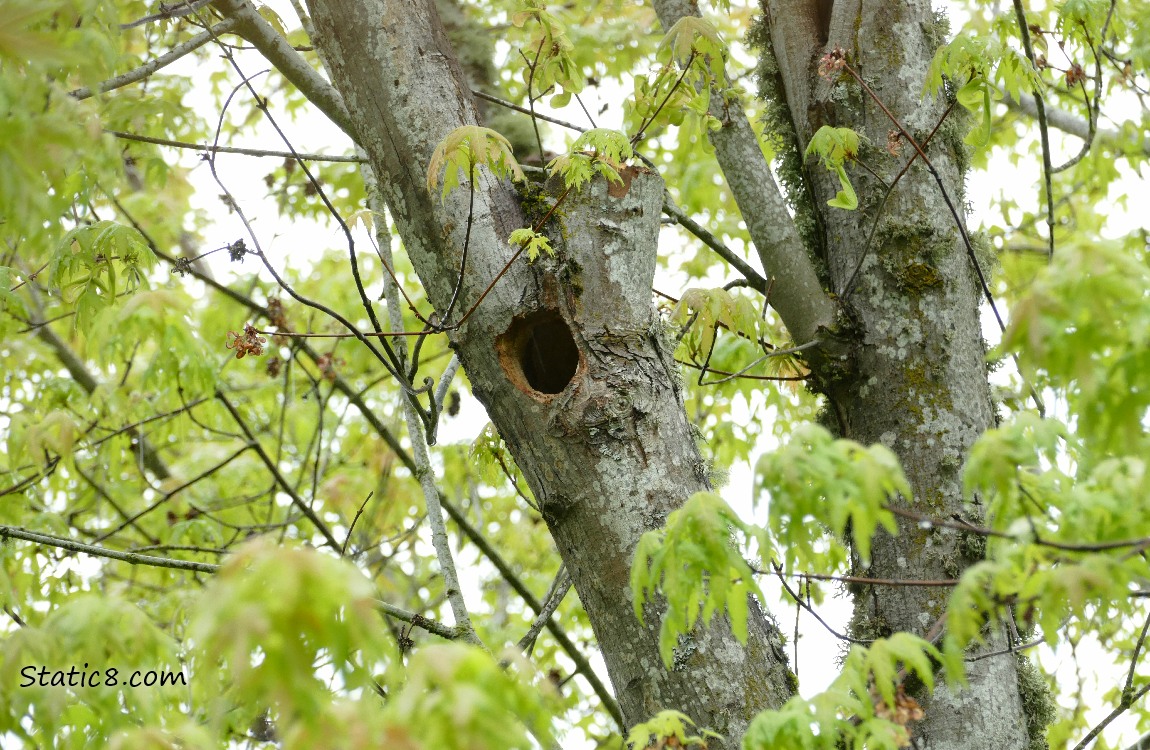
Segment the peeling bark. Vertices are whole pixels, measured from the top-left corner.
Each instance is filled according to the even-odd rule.
[[[683,407],[676,371],[650,300],[664,184],[656,175],[635,169],[626,190],[610,190],[602,179],[571,195],[544,228],[557,250],[557,258],[515,262],[463,327],[450,336],[474,388],[533,490],[593,627],[628,725],[642,721],[661,709],[676,708],[730,739],[720,747],[734,747],[756,711],[780,705],[788,696],[788,675],[776,628],[756,606],[752,608],[747,646],[739,645],[724,620],[680,642],[672,669],[663,668],[658,650],[659,606],[650,606],[643,626],[634,616],[629,585],[630,563],[641,534],[658,527],[692,493],[710,486]],[[456,126],[476,123],[475,106],[430,0],[313,0],[309,3],[318,38],[361,145],[369,156],[408,253],[435,309],[447,309],[468,234],[468,193],[466,185],[442,201],[425,190],[425,170],[435,145]],[[478,170],[469,235],[467,272],[457,310],[467,310],[513,255],[506,241],[511,231],[530,224],[513,187]],[[533,193],[530,205],[555,200]]]

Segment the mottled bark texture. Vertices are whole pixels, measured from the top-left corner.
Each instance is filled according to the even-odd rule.
[[[686,416],[677,377],[650,301],[663,189],[659,176],[633,169],[623,189],[598,181],[569,197],[545,228],[558,251],[557,258],[515,262],[463,327],[450,335],[474,388],[530,484],[591,621],[627,723],[641,722],[660,709],[675,708],[730,738],[722,747],[734,747],[753,714],[787,698],[788,676],[776,629],[759,609],[753,609],[747,646],[739,646],[725,621],[679,644],[673,669],[663,668],[658,651],[659,608],[650,606],[644,627],[634,616],[628,582],[633,551],[642,533],[655,528],[693,492],[709,486]],[[313,0],[309,3],[318,37],[362,147],[367,151],[413,264],[437,310],[446,309],[463,258],[470,196],[465,185],[442,201],[423,185],[432,149],[455,127],[476,122],[475,106],[430,0]],[[541,218],[555,195],[531,186],[527,199],[482,169],[477,173],[466,270],[458,311],[469,308],[512,256],[508,234]]]
[[[899,183],[880,210],[885,187],[859,167],[849,170],[862,205],[853,213],[826,206],[839,188],[837,179],[816,165],[807,167],[804,178],[812,185],[828,286],[839,294],[853,329],[852,367],[832,373],[816,371],[842,434],[864,444],[883,443],[899,456],[915,495],[909,507],[937,518],[978,515],[963,503],[960,471],[970,446],[994,421],[979,314],[980,285],[971,260],[936,181],[920,160]],[[828,29],[818,3],[763,0],[767,45],[762,69],[765,94],[790,112],[799,154],[820,125],[851,127],[863,135],[862,158],[890,183],[915,151],[905,142],[897,159],[885,151],[893,122],[846,72],[831,83],[817,76],[818,57],[836,46],[845,50],[847,60],[918,142],[923,143],[943,115],[947,102],[921,97],[928,67],[943,33],[928,0],[835,0]],[[1028,745],[1027,723],[1022,712],[1014,654],[1005,654],[967,664],[972,687],[956,696],[941,688],[932,699],[920,694],[927,716],[914,730],[921,748],[1022,748]],[[925,529],[902,521],[898,537],[879,532],[870,568],[856,573],[880,578],[933,579],[956,577],[980,555],[981,547],[946,529]],[[945,609],[946,595],[937,588],[863,587],[855,595],[854,635],[874,638],[902,630],[925,635]],[[964,153],[953,114],[926,150],[954,204],[962,211]],[[861,271],[848,297],[847,284],[861,261]],[[870,230],[878,222],[870,250],[862,255]]]
[[[840,352],[825,333],[834,325],[836,313],[833,301],[825,294],[813,264],[788,213],[785,199],[774,179],[759,142],[739,101],[725,101],[722,92],[716,90],[711,93],[710,112],[721,118],[722,128],[708,134],[725,179],[737,204],[768,279],[770,304],[775,309],[796,343],[804,344],[821,337],[825,342],[815,357],[832,359]],[[699,16],[698,4],[693,0],[653,0],[653,5],[664,29],[668,30],[684,16]]]

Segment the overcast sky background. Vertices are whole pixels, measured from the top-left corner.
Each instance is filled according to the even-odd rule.
[[[314,258],[321,250],[344,246],[337,228],[279,218],[262,178],[279,164],[278,160],[220,154],[216,162],[221,177],[253,223],[266,253],[280,267]],[[1040,162],[1023,162],[1016,166],[1001,158],[992,160],[993,170],[970,174],[967,195],[973,209],[969,223],[973,230],[994,219],[988,208],[999,194],[1006,194],[1031,211],[1037,206]],[[1097,648],[1085,643],[1078,648],[1078,671],[1068,650],[1036,649],[1045,668],[1055,670],[1064,689],[1083,678],[1092,724],[1112,709],[1097,697],[1125,675],[1122,667],[1108,667]],[[809,696],[825,688],[838,671],[839,642],[805,612],[801,616],[798,666],[801,694]],[[192,169],[196,203],[214,218],[205,238],[204,249],[225,245],[246,234],[236,217],[228,215],[216,198],[219,192],[207,168],[194,153],[184,153],[178,158]],[[299,151],[343,154],[350,147],[345,137],[315,111],[292,120],[281,114],[277,119]],[[460,417],[445,420],[440,431],[441,442],[472,442],[488,420],[480,404],[465,393]],[[722,492],[726,499],[747,515],[762,519],[764,508],[751,510],[751,471],[756,455],[749,464],[732,467],[730,481]],[[590,112],[597,113],[603,104],[611,105],[597,120],[600,127],[620,126],[622,91],[616,86],[589,87],[583,98]],[[768,604],[788,638],[794,629],[794,608],[773,579],[767,579]],[[210,262],[219,280],[228,283],[257,272],[255,261],[231,267],[219,253]],[[834,628],[843,631],[851,610],[848,599],[829,597],[819,611]],[[1145,225],[1133,212],[1114,207],[1109,228],[1110,236],[1119,236]],[[1148,194],[1146,182],[1124,168],[1124,178],[1115,184],[1113,198],[1123,193],[1144,198]],[[1104,734],[1115,744],[1133,742],[1138,736],[1128,715],[1111,725]],[[284,146],[270,129],[261,126],[257,134],[233,145],[281,150]],[[1080,141],[1051,131],[1056,163],[1078,151]],[[685,287],[683,277],[660,269],[655,285],[672,293]],[[674,254],[684,241],[678,230],[667,229],[662,234],[660,252]],[[271,0],[268,4],[280,14],[290,29],[298,25],[288,0]],[[247,75],[268,67],[256,54],[245,53],[238,58]],[[373,278],[373,290],[378,288],[379,274],[370,253],[360,255],[366,278]],[[548,148],[562,152],[567,134],[552,126],[547,137]],[[999,339],[999,332],[987,312],[983,334],[992,344]],[[575,123],[586,124],[577,105],[557,115]],[[466,555],[461,561],[461,576],[477,579]],[[959,30],[965,17],[958,7],[950,9],[954,28]],[[367,248],[368,239],[361,229],[357,241]],[[206,109],[202,114],[213,122],[217,113]],[[715,287],[727,281],[716,273]],[[773,448],[768,438],[759,452]],[[172,72],[189,72],[190,66]]]

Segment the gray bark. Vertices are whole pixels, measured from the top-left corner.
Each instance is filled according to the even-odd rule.
[[[602,180],[569,197],[546,228],[558,252],[557,258],[515,262],[463,327],[449,334],[471,382],[532,488],[592,624],[628,725],[673,707],[731,739],[724,747],[734,747],[754,714],[786,699],[787,672],[776,629],[756,607],[752,612],[748,645],[740,647],[724,620],[679,644],[673,669],[664,669],[658,653],[659,607],[650,606],[644,627],[633,615],[629,585],[630,560],[641,534],[656,527],[693,492],[709,486],[685,413],[675,368],[667,352],[650,297],[664,184],[656,175],[633,169],[625,190],[611,189]],[[468,229],[469,194],[465,185],[441,201],[423,185],[432,149],[455,127],[476,122],[475,106],[430,0],[313,0],[309,4],[318,38],[360,144],[369,156],[413,264],[437,310],[445,311],[457,278]],[[513,188],[481,169],[476,175],[467,265],[457,316],[470,307],[514,253],[506,240],[513,229],[530,225]]]
[[[855,325],[852,367],[845,373],[817,372],[845,436],[866,444],[882,442],[898,454],[914,492],[910,507],[939,518],[979,513],[963,504],[960,469],[970,446],[994,421],[979,314],[980,286],[966,250],[935,180],[919,161],[899,183],[878,217],[878,229],[845,310]],[[844,76],[833,84],[818,77],[816,67],[820,54],[837,46],[845,49],[849,63],[920,143],[945,111],[945,102],[918,98],[937,43],[937,25],[928,0],[837,0],[824,49],[813,5],[789,0],[764,0],[772,50],[801,149],[820,125],[853,127],[871,144],[861,156],[890,182],[915,151],[904,143],[902,156],[892,159],[882,147],[894,125],[856,82]],[[956,695],[942,688],[932,697],[921,695],[927,717],[913,730],[921,748],[1023,748],[1028,742],[1013,654],[1005,654],[968,664],[971,687]],[[837,179],[816,165],[811,172],[825,234],[829,282],[841,292],[859,263],[885,188],[861,169],[850,170],[861,204],[857,213],[826,207],[838,188]],[[978,557],[965,551],[957,534],[902,521],[897,538],[883,533],[875,541],[871,567],[858,573],[879,578],[933,579],[954,577]],[[937,589],[864,587],[856,596],[853,629],[858,636],[877,637],[901,630],[925,635],[945,609],[946,599]],[[926,149],[954,203],[962,209],[961,140],[946,130]]]
[[[722,128],[708,135],[725,178],[742,215],[768,279],[769,300],[797,344],[804,344],[820,337],[820,330],[830,329],[835,321],[835,306],[824,290],[787,209],[786,202],[773,177],[758,140],[739,101],[725,102],[721,92],[714,90],[711,95],[710,112],[721,120]],[[684,16],[699,16],[698,3],[690,0],[653,0],[653,5],[664,29],[669,29]]]

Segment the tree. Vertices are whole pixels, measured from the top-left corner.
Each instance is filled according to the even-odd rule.
[[[609,746],[1027,748],[1085,746],[1122,713],[1144,728],[1147,551],[1148,264],[1145,228],[1116,237],[1106,191],[1146,159],[1146,3],[1071,0],[1055,7],[988,9],[978,2],[958,35],[927,2],[780,2],[708,8],[677,0],[549,8],[537,1],[293,0],[296,22],[244,0],[170,4],[7,1],[0,27],[0,210],[5,444],[0,592],[10,624],[0,654],[0,731],[31,746],[537,747],[565,732]],[[842,586],[854,600],[839,676],[822,693],[802,698],[762,587],[774,575],[796,608],[819,617],[824,586]],[[1124,682],[1096,700],[1112,713],[1092,729],[1082,691],[1053,685],[1028,650],[1090,641],[1123,669]],[[231,152],[282,160],[264,179],[282,217],[331,229],[322,252],[269,234],[223,162]],[[1036,196],[996,195],[985,230],[968,227],[966,173],[1007,157],[1040,168]],[[436,445],[440,427],[458,407],[459,376],[492,420],[473,445]],[[747,461],[773,433],[781,443],[756,463],[757,516],[737,513],[720,487],[723,471]],[[199,152],[229,218],[194,209],[193,177],[169,155],[180,148]],[[297,148],[297,123],[314,111],[325,115],[349,155],[327,157]],[[622,116],[619,129],[600,127],[580,96],[591,88]],[[683,287],[660,311],[651,301],[656,273]],[[739,87],[748,50],[755,61],[759,99]],[[664,220],[680,227],[678,250],[658,253]],[[988,358],[982,319],[1002,337]],[[204,265],[217,252],[240,266]],[[279,142],[240,146],[249,133]]]

